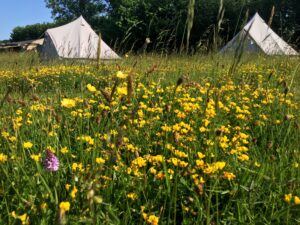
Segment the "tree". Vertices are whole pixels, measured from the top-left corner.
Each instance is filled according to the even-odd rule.
[[[218,34],[218,44],[224,44],[240,31],[242,24],[257,12],[268,22],[273,4],[275,7],[275,12],[271,28],[289,42],[297,43],[297,39],[300,35],[300,13],[299,15],[300,7],[299,0],[228,0],[224,1],[216,0],[106,0],[45,0],[46,4],[52,11],[52,15],[55,21],[59,21],[68,22],[82,15],[86,18],[96,32],[101,32],[105,41],[112,45],[117,44],[122,51],[135,50],[142,49],[145,44],[145,40],[152,40],[147,49],[169,52],[173,50],[177,51],[183,47],[189,47],[189,50],[199,50],[210,51],[213,47]],[[247,10],[249,13],[249,18],[244,18]],[[189,1],[191,7],[187,7]]]
[[[52,17],[57,21],[69,22],[70,21],[75,19],[81,15],[90,23],[92,24],[96,23],[99,18],[100,17],[105,13],[106,3],[102,0],[45,0],[46,6],[51,9]]]
[[[168,50],[179,46],[183,37],[184,30],[186,23],[187,5],[185,0],[163,0],[165,1],[157,0],[109,0],[109,6],[108,15],[114,25],[119,33],[119,37],[122,37],[120,41],[120,45],[122,49],[139,49],[144,45],[146,38],[150,38],[151,42],[150,47],[152,49]]]
[[[11,41],[20,41],[31,40],[41,38],[46,30],[54,27],[58,25],[55,23],[41,23],[43,24],[38,23],[37,24],[29,25],[22,27],[19,26],[14,28],[10,36]]]

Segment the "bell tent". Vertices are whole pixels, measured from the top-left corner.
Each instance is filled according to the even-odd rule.
[[[45,32],[45,36],[44,43],[41,49],[41,57],[45,59],[61,58],[76,59],[96,59],[97,57],[99,38],[98,36],[91,27],[85,20],[81,15],[79,18],[72,22],[62,26],[50,29]],[[100,57],[102,59],[118,59],[120,58],[102,39],[101,41],[100,50],[101,48]]]
[[[228,42],[226,46],[221,49],[221,53],[230,52],[234,51],[242,45],[244,52],[262,52],[268,55],[298,55],[298,53],[282,39],[273,31],[259,15],[257,12],[253,17],[235,37],[229,42]]]

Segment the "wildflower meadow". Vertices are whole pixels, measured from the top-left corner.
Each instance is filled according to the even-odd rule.
[[[97,65],[89,62],[60,61],[51,63],[42,63],[33,55],[0,54],[0,176],[0,224],[203,224],[300,224],[300,122],[299,118],[300,82],[299,58],[271,57],[261,56],[244,58],[237,64],[229,57],[213,55],[209,56],[162,56],[157,55],[129,56],[121,60],[106,62]]]

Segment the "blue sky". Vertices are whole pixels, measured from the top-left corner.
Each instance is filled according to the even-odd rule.
[[[0,0],[0,40],[9,39],[12,31],[14,27],[19,26],[23,26],[36,23],[51,22],[52,20],[51,16],[51,12],[46,6],[44,0]]]

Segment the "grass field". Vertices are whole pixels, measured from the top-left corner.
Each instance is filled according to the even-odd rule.
[[[300,83],[300,59],[296,58],[245,56],[237,65],[235,59],[216,55],[206,56],[164,56],[154,55],[132,56],[113,62],[104,62],[99,66],[93,63],[66,61],[42,63],[35,54],[0,54],[0,173],[1,177],[0,196],[0,224],[216,224],[300,224],[300,121],[299,117]]]

